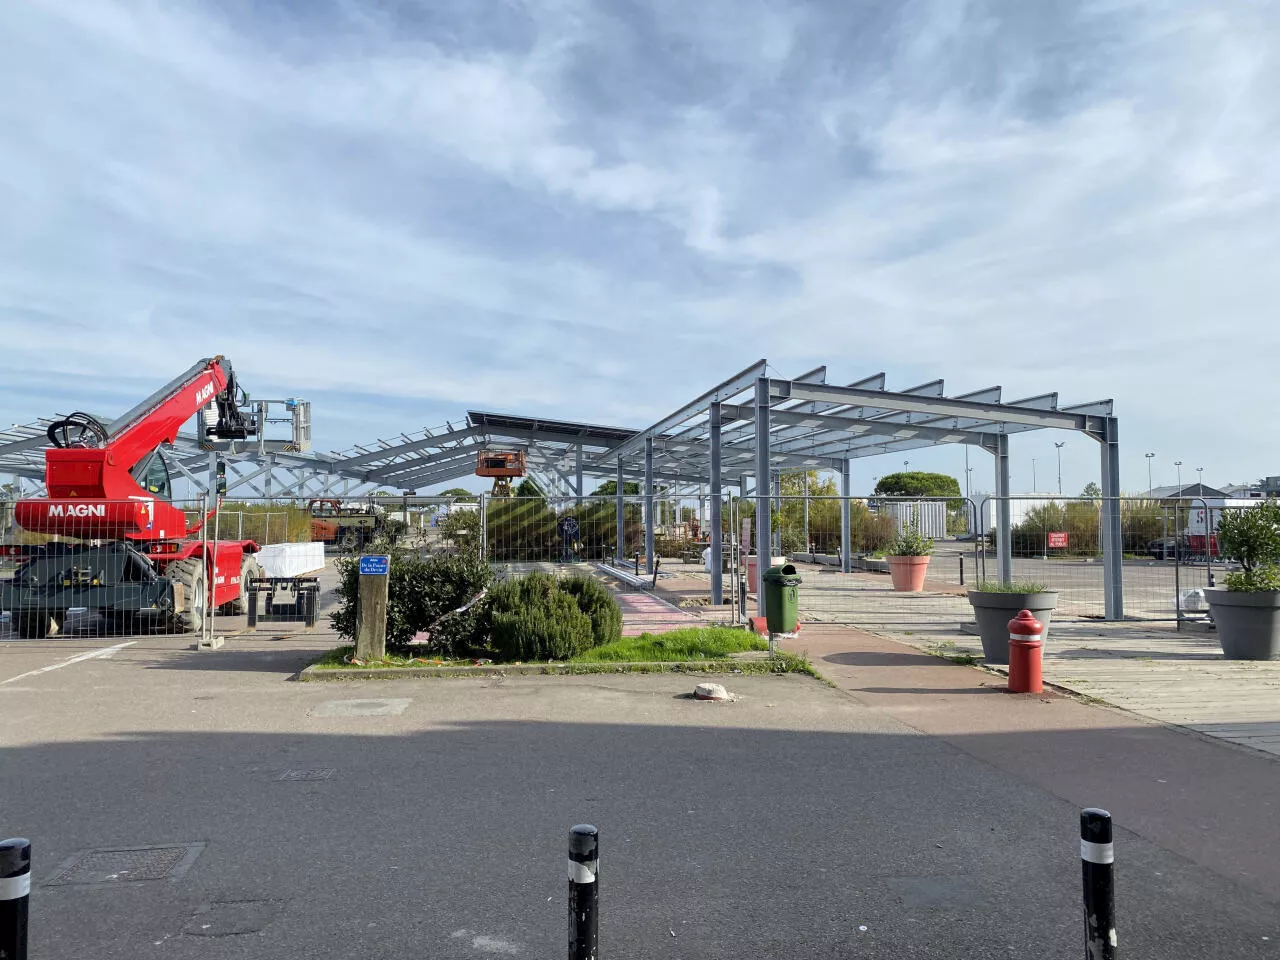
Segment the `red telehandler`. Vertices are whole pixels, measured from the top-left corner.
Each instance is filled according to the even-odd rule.
[[[198,413],[202,444],[248,440],[262,429],[261,416],[247,409],[229,362],[219,356],[201,362],[111,424],[110,428],[81,412],[50,424],[47,435],[54,446],[46,451],[46,499],[19,500],[13,514],[17,524],[29,531],[75,538],[79,543],[53,542],[38,546],[0,545],[0,554],[22,561],[11,580],[0,581],[0,609],[9,611],[11,625],[20,637],[37,638],[56,633],[71,610],[96,613],[113,632],[162,627],[198,631],[209,610],[225,606],[232,613],[246,612],[241,583],[261,575],[254,541],[205,541],[194,539],[204,521],[189,527],[185,512],[170,502],[170,477],[159,448],[174,443],[182,426]]]

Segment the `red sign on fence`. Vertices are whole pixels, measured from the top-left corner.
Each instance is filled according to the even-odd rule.
[[[1053,549],[1064,549],[1068,547],[1068,532],[1048,532],[1048,548]]]

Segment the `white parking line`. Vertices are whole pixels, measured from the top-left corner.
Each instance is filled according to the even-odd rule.
[[[106,657],[130,645],[134,645],[137,641],[128,641],[108,647],[82,653],[55,664],[50,665],[1,681],[0,685],[43,674],[76,663],[92,659]]]

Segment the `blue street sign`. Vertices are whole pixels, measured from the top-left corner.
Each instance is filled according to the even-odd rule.
[[[384,576],[389,575],[389,556],[383,555],[372,555],[359,557],[359,575]]]

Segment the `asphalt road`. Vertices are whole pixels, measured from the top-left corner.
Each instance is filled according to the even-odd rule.
[[[738,703],[709,705],[681,697],[693,686],[687,678],[615,676],[299,684],[286,679],[322,641],[234,641],[222,651],[198,654],[177,638],[147,638],[90,659],[67,659],[115,646],[114,641],[0,644],[1,833],[29,835],[36,847],[32,958],[444,958],[557,956],[565,951],[566,835],[570,824],[593,821],[602,835],[602,955],[608,958],[833,957],[1078,958],[1082,950],[1077,808],[839,691],[805,678],[732,677]],[[1280,942],[1280,910],[1274,902],[1122,830],[1117,838],[1120,934],[1126,957],[1275,958]],[[124,882],[117,859],[98,863],[104,883],[50,884],[60,864],[90,849],[203,843],[181,878]]]

